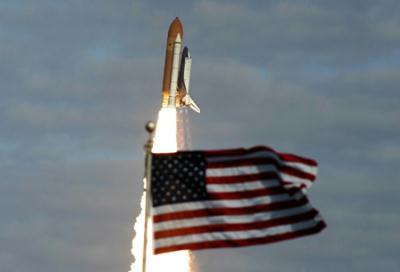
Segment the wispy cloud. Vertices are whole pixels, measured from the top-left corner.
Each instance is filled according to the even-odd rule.
[[[400,41],[399,1],[184,1],[41,1],[3,1],[0,5],[0,78],[0,170],[3,176],[0,185],[1,237],[0,264],[4,271],[127,271],[131,260],[129,252],[133,220],[138,210],[142,171],[142,145],[147,138],[143,126],[145,121],[155,118],[160,102],[161,77],[167,26],[175,16],[181,16],[185,30],[185,40],[193,55],[192,94],[202,109],[202,115],[191,115],[194,148],[217,148],[266,144],[282,150],[315,157],[320,163],[320,178],[311,191],[311,199],[326,218],[329,226],[321,235],[272,246],[196,253],[200,271],[264,271],[267,265],[270,271],[377,271],[399,271],[400,265],[395,254],[398,243],[396,227],[400,222],[394,207],[398,207],[398,165],[400,161],[399,91]]]

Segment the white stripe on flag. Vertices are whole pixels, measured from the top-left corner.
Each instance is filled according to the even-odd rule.
[[[274,219],[283,218],[289,216],[301,214],[311,210],[312,206],[308,203],[304,205],[299,207],[279,210],[271,212],[271,211],[250,214],[242,215],[229,215],[217,216],[201,217],[189,219],[175,220],[161,222],[153,224],[153,229],[156,231],[177,229],[178,228],[199,226],[220,224],[243,223],[248,223],[260,221],[264,221]]]
[[[260,189],[275,187],[281,185],[279,181],[275,179],[276,180],[259,180],[241,183],[225,184],[207,184],[207,191],[210,192],[227,192],[242,191]]]
[[[237,176],[255,174],[259,174],[265,172],[275,172],[279,173],[279,172],[276,166],[269,164],[260,164],[262,165],[252,166],[240,166],[236,167],[216,168],[207,168],[206,173],[207,177],[214,177],[233,176]]]
[[[286,165],[296,169],[300,170],[303,172],[316,176],[318,171],[316,170],[319,169],[315,166],[311,166],[300,162],[286,162],[285,160],[284,165]]]
[[[314,219],[304,221],[297,223],[293,224],[282,225],[263,229],[240,231],[213,232],[209,233],[203,233],[187,235],[178,236],[169,238],[159,238],[154,241],[155,248],[160,248],[169,246],[174,245],[179,245],[191,243],[211,241],[226,240],[236,240],[260,238],[294,232],[297,231],[309,229],[316,226],[320,222]]]
[[[158,206],[153,209],[153,214],[156,215],[173,212],[197,210],[216,208],[227,208],[246,207],[250,207],[258,205],[273,203],[278,203],[284,201],[292,200],[293,198],[288,195],[287,193],[274,195],[258,197],[249,199],[229,200],[202,201],[190,202]]]

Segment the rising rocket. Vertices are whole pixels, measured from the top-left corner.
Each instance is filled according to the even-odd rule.
[[[166,47],[166,52],[164,68],[162,88],[162,107],[178,108],[181,107],[191,107],[195,112],[200,112],[200,109],[190,96],[189,91],[190,78],[192,58],[187,47],[182,50],[183,38],[183,28],[178,16],[171,24],[169,28]]]

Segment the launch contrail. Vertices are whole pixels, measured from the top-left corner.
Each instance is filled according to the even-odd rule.
[[[135,262],[131,266],[131,272],[142,272],[142,265],[141,261],[143,257],[144,231],[144,220],[148,220],[147,241],[148,239],[147,250],[146,266],[148,272],[161,272],[165,271],[184,272],[188,272],[192,271],[191,266],[191,256],[189,251],[180,251],[157,255],[153,255],[152,234],[152,223],[150,218],[145,218],[144,208],[145,204],[145,198],[143,194],[141,202],[141,212],[137,218],[134,227],[135,233],[135,237],[132,242],[132,249],[131,251],[135,258]],[[155,131],[154,143],[152,153],[168,153],[177,151],[177,120],[176,118],[177,114],[176,109],[168,108],[162,108],[159,113],[156,132]]]
[[[181,53],[183,38],[183,28],[181,23],[177,17],[171,24],[168,32],[162,90],[162,102],[158,117],[156,129],[151,153],[168,153],[175,152],[179,149],[183,149],[187,148],[189,141],[188,132],[186,110],[189,107],[195,111],[200,113],[200,109],[190,96],[189,92],[190,76],[192,59],[186,46]],[[131,251],[135,258],[134,264],[132,263],[130,272],[139,272],[143,271],[145,266],[147,272],[162,272],[166,271],[183,272],[189,272],[193,271],[190,252],[186,250],[157,255],[153,255],[152,223],[150,219],[146,214],[146,198],[144,192],[141,202],[141,212],[137,218],[134,227],[135,233],[135,237],[132,242],[132,249]],[[149,181],[144,180],[145,188]],[[147,239],[143,238],[147,232]],[[178,115],[177,108],[180,110]]]

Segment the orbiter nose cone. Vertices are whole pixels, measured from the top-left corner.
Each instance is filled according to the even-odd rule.
[[[180,33],[181,39],[183,38],[183,28],[181,23],[178,17],[177,16],[171,24],[169,28],[168,35],[168,37],[171,37],[175,39],[178,33]]]

